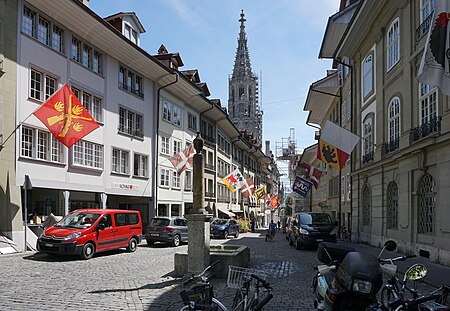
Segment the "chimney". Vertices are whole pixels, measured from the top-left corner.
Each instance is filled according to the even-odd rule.
[[[79,0],[79,1],[88,7],[89,7],[89,1],[91,0]]]
[[[265,152],[266,156],[269,156],[270,152],[270,140],[266,140],[265,143],[266,147],[265,145]]]

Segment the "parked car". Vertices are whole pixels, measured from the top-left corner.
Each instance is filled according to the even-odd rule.
[[[188,242],[188,223],[186,219],[182,217],[175,216],[167,217],[162,216],[158,216],[151,219],[150,223],[145,229],[145,237],[148,245],[151,246],[156,242],[161,242],[170,244],[175,247],[177,247],[183,242]]]
[[[116,249],[125,248],[131,252],[135,251],[142,238],[142,221],[139,211],[129,210],[103,209],[80,209],[72,212],[67,215],[57,223],[45,229],[37,241],[37,251],[49,254],[77,254],[83,259],[91,259],[95,253]]]
[[[301,212],[294,215],[291,221],[292,232],[291,232],[289,241],[291,245],[295,245],[297,249],[301,249],[304,246],[317,246],[317,244],[324,241],[336,243],[336,230],[337,222],[334,222],[329,214],[325,213],[311,212]]]
[[[239,226],[237,222],[235,220],[231,219],[220,219],[216,218],[211,222],[210,229],[210,235],[213,237],[222,237],[226,239],[229,235],[233,235],[236,239],[239,235]]]

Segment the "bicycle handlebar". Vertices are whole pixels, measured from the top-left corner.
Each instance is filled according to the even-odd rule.
[[[210,270],[214,267],[219,264],[219,262],[221,261],[217,260],[204,269],[200,274],[196,275],[192,274],[190,278],[184,281],[183,280],[183,285],[185,286],[192,282],[194,280],[203,276],[206,272]]]
[[[418,257],[415,255],[406,255],[404,256],[395,257],[391,258],[385,259],[380,258],[379,261],[382,263],[391,263],[395,261],[406,261],[408,259]]]
[[[270,289],[271,288],[270,283],[267,282],[261,278],[256,275],[252,274],[251,273],[251,277],[255,279],[263,285],[266,289]]]

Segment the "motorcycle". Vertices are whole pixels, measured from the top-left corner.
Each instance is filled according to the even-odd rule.
[[[394,241],[388,240],[384,245],[378,257],[368,254],[355,251],[353,248],[338,244],[327,242],[323,242],[319,244],[317,255],[318,260],[324,264],[317,266],[318,273],[314,277],[312,285],[315,296],[314,307],[318,310],[322,311],[369,310],[381,310],[376,295],[383,285],[382,272],[379,260],[384,250],[393,251],[398,247]]]

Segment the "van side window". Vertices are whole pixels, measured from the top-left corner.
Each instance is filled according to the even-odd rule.
[[[101,220],[100,223],[104,223],[105,224],[105,228],[108,228],[112,226],[112,224],[111,215],[107,214],[108,215],[104,215]]]
[[[137,214],[135,213],[118,213],[114,215],[116,226],[121,226],[138,224],[139,223],[139,219]]]

